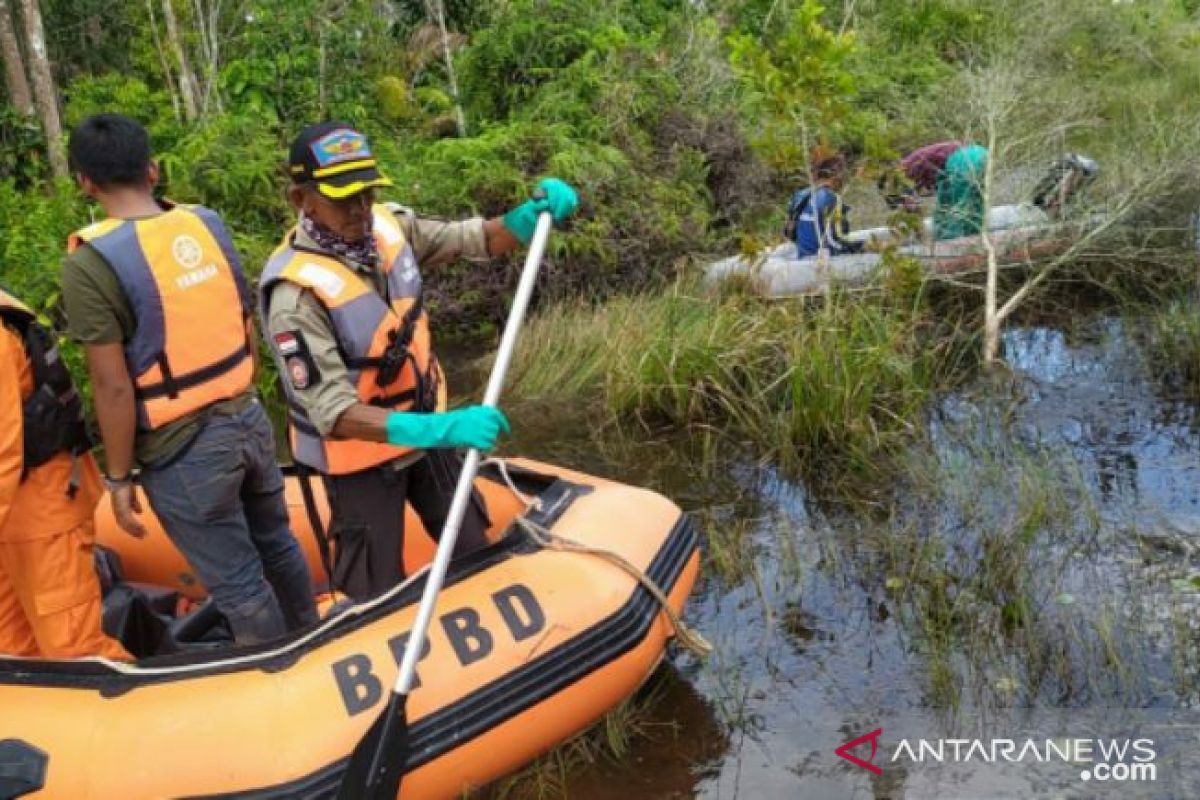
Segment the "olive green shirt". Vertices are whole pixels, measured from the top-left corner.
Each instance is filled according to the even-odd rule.
[[[83,244],[65,259],[62,275],[62,301],[67,320],[68,336],[83,345],[129,343],[136,329],[137,322],[129,300],[116,275],[104,257],[89,245]],[[197,434],[203,421],[211,413],[235,413],[248,406],[255,394],[252,389],[239,397],[213,404],[152,431],[138,431],[135,439],[134,458],[143,467],[162,463],[170,459]],[[197,331],[195,336],[203,336],[205,331]]]
[[[303,337],[317,374],[306,388],[289,388],[314,426],[325,436],[330,435],[342,413],[360,400],[340,354],[332,322],[325,308],[310,291],[288,281],[279,281],[271,291],[266,327],[269,337],[288,332],[299,332]],[[482,217],[455,222],[418,217],[410,210],[390,205],[420,268],[438,266],[459,258],[479,262],[490,261]],[[344,259],[338,259],[371,285],[380,296],[386,299],[386,278],[380,269],[366,267]],[[293,232],[295,243],[308,249],[320,250],[300,229]]]

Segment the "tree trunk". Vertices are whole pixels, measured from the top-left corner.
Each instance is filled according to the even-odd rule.
[[[170,66],[170,62],[158,31],[157,22],[154,6],[154,0],[146,0],[146,4],[153,43],[158,54],[163,73],[164,81],[171,99],[174,116],[177,123],[183,122],[179,92],[173,73]]]
[[[197,117],[198,113],[197,94],[197,81],[189,62],[178,28],[177,20],[171,0],[160,0],[169,44],[175,55],[179,72],[179,87],[183,105],[185,120],[192,123]]]
[[[84,24],[83,29],[86,35],[87,45],[90,47],[98,47],[102,44],[104,36],[104,31],[101,18],[95,14],[89,14]]]
[[[202,69],[205,78],[200,107],[202,116],[207,114],[211,104],[219,114],[223,109],[218,87],[219,47],[217,36],[221,2],[216,0],[206,4],[198,0],[193,0],[193,7],[201,37],[201,54],[205,63]]]
[[[431,11],[440,30],[443,56],[447,71],[451,94],[454,104],[457,130],[459,138],[465,138],[467,134],[465,118],[460,99],[455,70],[452,57],[449,34],[446,26],[443,0],[427,0],[427,12]]]
[[[850,0],[845,5],[843,12],[843,18],[838,31],[839,36],[843,35],[848,29],[852,28],[857,0]]]
[[[210,10],[208,31],[211,56],[209,67],[209,89],[212,93],[212,100],[219,114],[224,112],[219,85],[219,67],[220,63],[219,36],[220,0],[216,0],[212,5]]]
[[[64,178],[68,176],[68,171],[64,141],[58,107],[57,91],[47,53],[41,14],[37,0],[21,0],[22,15],[24,19],[35,101],[47,141],[47,147],[52,171],[55,176]]]
[[[15,29],[12,10],[8,0],[0,0],[0,50],[3,56],[8,94],[13,106],[23,115],[32,116],[35,110]]]
[[[990,255],[989,257],[988,280],[988,310],[985,318],[983,360],[986,367],[994,366],[999,356],[999,348],[1001,336],[1001,321],[994,308],[995,299],[994,276],[994,269]]]

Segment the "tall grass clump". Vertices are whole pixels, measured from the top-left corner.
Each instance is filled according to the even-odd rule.
[[[785,369],[779,344],[786,329],[781,313],[763,313],[741,298],[715,303],[678,293],[667,293],[640,323],[641,346],[618,351],[606,377],[606,395],[609,408],[616,414],[679,424],[714,422],[752,434],[757,418],[769,412],[770,399],[766,391],[776,375]]]
[[[919,323],[908,310],[835,300],[804,320],[787,343],[789,368],[777,405],[781,410],[771,418],[778,440],[790,443],[780,454],[798,463],[828,459],[861,469],[871,464],[876,454],[894,452],[901,442],[915,433],[931,394],[939,382],[938,347],[922,339]]]
[[[1181,387],[1193,399],[1200,399],[1200,304],[1194,300],[1176,300],[1152,316],[1147,334],[1146,349],[1153,367],[1160,376],[1172,384]]]
[[[720,430],[733,441],[750,443],[762,456],[803,474],[833,469],[875,473],[901,445],[919,433],[924,410],[933,391],[953,379],[963,364],[950,357],[954,335],[935,323],[918,293],[903,301],[834,295],[817,301],[776,302],[744,294],[708,297],[681,285],[662,292],[614,299],[603,306],[570,305],[551,309],[529,324],[514,366],[514,393],[528,399],[549,395],[600,407],[617,421],[628,420],[650,428],[699,426]]]

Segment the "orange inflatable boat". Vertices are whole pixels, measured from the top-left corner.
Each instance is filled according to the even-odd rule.
[[[697,536],[678,507],[655,493],[533,462],[507,461],[507,470],[486,466],[478,481],[494,524],[492,545],[451,564],[409,704],[409,748],[402,798],[451,798],[505,775],[586,728],[640,685],[659,662],[675,629],[650,591],[611,560],[545,545],[518,516],[568,541],[618,553],[661,588],[675,612],[680,612],[698,573]],[[327,619],[295,637],[252,648],[208,647],[143,659],[133,666],[96,661],[57,662],[0,658],[0,797],[71,798],[333,798],[354,747],[381,710],[395,675],[424,583],[424,571],[417,571],[400,588],[371,602],[332,612]],[[99,539],[119,553],[125,578],[201,598],[205,592],[157,528],[143,541],[117,531],[102,502]],[[288,478],[292,520],[316,576],[325,576],[294,479]],[[433,550],[427,539],[410,535],[409,569],[416,570]],[[513,489],[539,500],[530,511]],[[420,530],[419,520],[411,515],[408,531]]]

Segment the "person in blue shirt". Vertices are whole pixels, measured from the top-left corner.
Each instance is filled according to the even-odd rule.
[[[849,231],[848,208],[839,196],[847,174],[847,164],[843,155],[833,154],[821,159],[814,164],[815,185],[796,192],[789,203],[788,218],[785,234],[796,243],[798,258],[814,256],[823,248],[830,256],[861,252],[862,244],[844,240]]]

